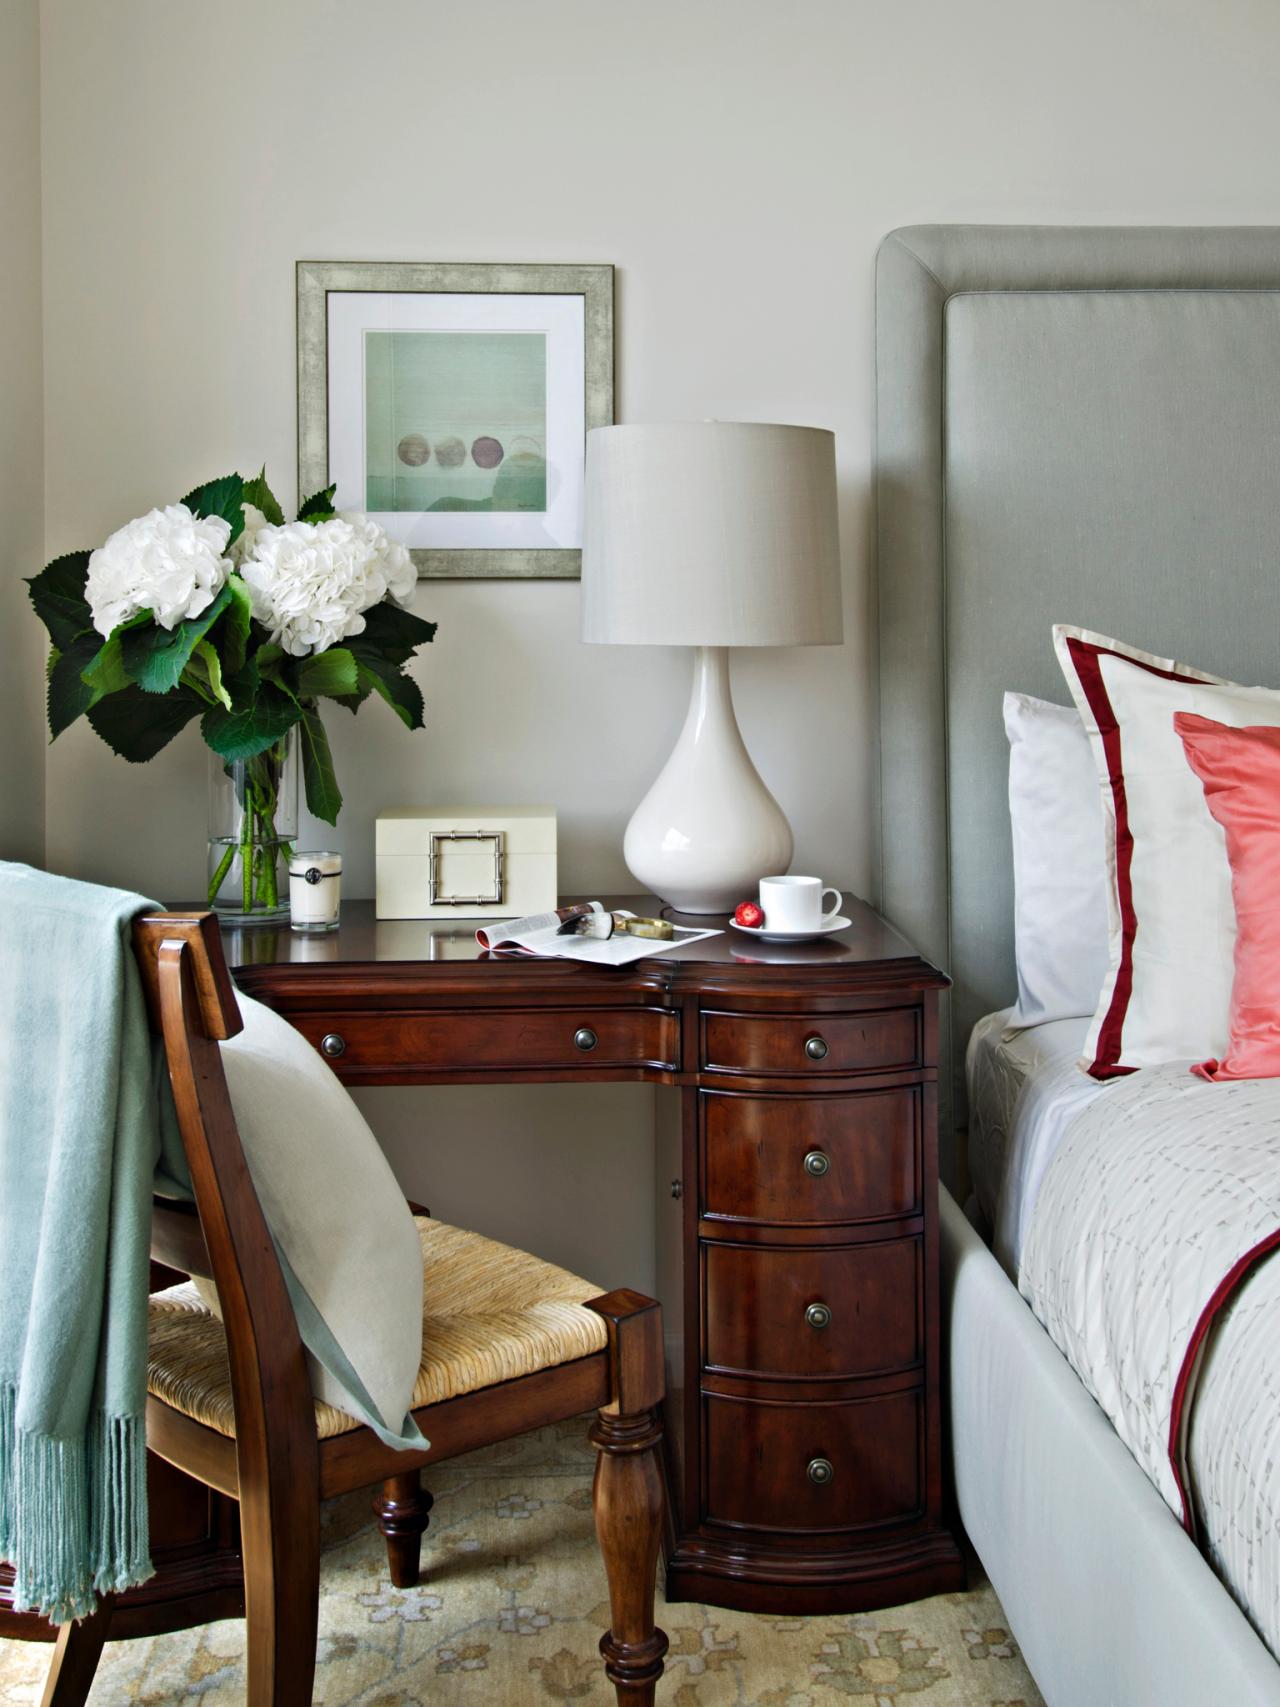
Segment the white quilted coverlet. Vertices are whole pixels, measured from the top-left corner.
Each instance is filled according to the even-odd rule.
[[[1280,1259],[1269,1254],[1280,1241],[1280,1080],[1203,1083],[1182,1064],[1151,1068],[1112,1083],[1073,1120],[1039,1190],[1022,1254],[1018,1286],[1036,1314],[1170,1507],[1196,1535],[1215,1568],[1278,1658],[1280,1654]]]

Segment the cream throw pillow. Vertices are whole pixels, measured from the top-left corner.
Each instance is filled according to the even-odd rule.
[[[408,1413],[422,1355],[423,1275],[420,1240],[412,1214],[373,1133],[338,1079],[298,1032],[264,1004],[238,996],[245,1030],[222,1046],[223,1065],[248,1167],[282,1262],[318,1398],[370,1424],[389,1444],[422,1445],[422,1438]],[[216,1287],[209,1280],[195,1280],[208,1307],[218,1311]]]

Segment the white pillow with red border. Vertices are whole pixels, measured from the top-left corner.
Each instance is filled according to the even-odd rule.
[[[1170,1061],[1221,1058],[1227,1047],[1236,924],[1224,834],[1207,809],[1201,784],[1188,763],[1172,721],[1177,712],[1193,713],[1233,727],[1280,726],[1280,691],[1237,684],[1084,629],[1062,624],[1054,628],[1054,647],[1090,743],[1101,791],[1109,914],[1108,965],[1081,1064],[1099,1079]]]

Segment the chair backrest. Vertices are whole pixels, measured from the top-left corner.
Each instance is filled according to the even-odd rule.
[[[195,1199],[195,1209],[157,1199],[153,1208],[152,1256],[171,1267],[212,1278],[217,1286],[228,1346],[241,1478],[282,1455],[298,1468],[315,1461],[316,1443],[311,1391],[302,1345],[279,1261],[245,1160],[222,1065],[220,1043],[244,1029],[213,913],[207,913],[143,915],[134,922],[134,944],[153,1030],[162,1038]]]

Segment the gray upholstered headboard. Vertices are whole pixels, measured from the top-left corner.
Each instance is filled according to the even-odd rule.
[[[957,1120],[963,1115],[962,1048],[974,1020],[1015,996],[1003,690],[1012,688],[1069,703],[1049,642],[1052,622],[1075,622],[1245,682],[1280,683],[1280,228],[912,227],[886,237],[877,262],[877,480],[881,738],[882,901],[888,915],[954,977],[949,1050]]]

